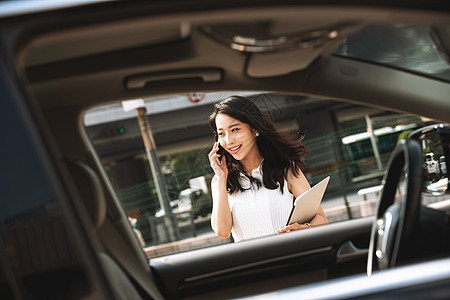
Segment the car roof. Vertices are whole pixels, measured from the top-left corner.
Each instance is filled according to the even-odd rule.
[[[345,38],[370,24],[379,23],[448,26],[449,13],[439,8],[438,1],[421,1],[411,9],[408,2],[392,2],[368,1],[362,5],[347,1],[320,1],[320,5],[309,1],[264,1],[256,3],[252,1],[211,4],[204,1],[180,2],[176,1],[160,2],[137,1],[130,3],[95,1],[91,4],[46,12],[36,12],[31,19],[28,15],[6,18],[10,23],[29,21],[18,30],[17,62],[24,78],[43,110],[52,110],[64,107],[77,107],[82,111],[92,107],[124,100],[196,92],[208,92],[234,90],[249,91],[268,91],[312,95],[404,111],[423,114],[432,118],[449,121],[450,104],[443,100],[450,93],[449,85],[445,82],[346,57],[334,56],[333,52]],[[268,49],[285,37],[289,39],[315,40],[317,44],[272,51]],[[256,47],[253,52],[246,51],[254,47],[255,38],[257,43],[273,43],[270,47]],[[388,80],[394,76],[397,81]]]

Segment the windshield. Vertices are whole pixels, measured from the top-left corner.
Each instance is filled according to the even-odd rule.
[[[373,24],[366,27],[358,33],[347,37],[335,52],[336,55],[387,65],[400,69],[417,73],[450,82],[450,65],[446,59],[445,54],[441,52],[432,37],[432,32],[436,32],[431,27],[425,26],[397,24]]]

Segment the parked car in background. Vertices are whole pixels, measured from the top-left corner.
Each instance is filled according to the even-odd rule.
[[[182,190],[179,195],[179,196],[178,200],[175,201],[176,205],[177,205],[180,212],[185,211],[191,210],[192,208],[192,195],[194,191],[189,188],[189,189]]]
[[[439,179],[440,177],[440,163],[436,160],[434,158],[434,153],[430,152],[432,153],[426,153],[425,158],[426,170],[428,178],[431,181],[435,181]]]
[[[179,197],[178,199],[170,201],[169,204],[172,209],[172,213],[175,214],[191,211],[192,207],[192,203],[191,198],[192,193],[191,189],[185,189],[180,192]],[[159,209],[155,214],[156,217],[161,217],[165,215],[164,210],[165,209]]]
[[[228,299],[232,298],[341,299],[448,299],[450,294],[449,189],[446,177],[430,185],[424,178],[425,152],[450,160],[450,100],[450,15],[448,1],[428,0],[411,1],[369,0],[363,2],[342,0],[182,1],[54,1],[0,1],[0,126],[3,130],[0,151],[0,291],[2,299]],[[331,222],[327,225],[238,243],[213,236],[209,227],[210,198],[207,192],[197,196],[188,181],[204,176],[207,184],[212,174],[206,158],[214,139],[207,122],[213,103],[232,93],[241,93],[253,100],[282,130],[306,136],[304,142],[310,150],[305,166],[311,183],[325,174],[332,175],[323,205]],[[164,185],[171,187],[173,201],[180,191],[191,188],[191,204],[183,194],[174,205],[187,204],[199,218],[179,221],[172,216],[156,219],[153,214],[170,202],[156,196]],[[415,124],[413,133],[398,142],[398,134],[382,134],[375,129]],[[136,218],[146,242],[145,250],[138,241],[127,217]],[[356,190],[382,184],[367,200],[359,199]],[[167,161],[159,180],[148,162]],[[136,100],[144,106],[124,112],[122,101]],[[343,144],[342,138],[364,132],[364,139]],[[205,232],[186,235],[201,225]]]

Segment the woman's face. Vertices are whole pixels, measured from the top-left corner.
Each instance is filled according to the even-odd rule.
[[[250,153],[254,153],[255,149],[257,152],[256,139],[256,131],[247,124],[242,122],[227,115],[223,114],[218,114],[215,119],[216,126],[217,130],[218,140],[221,146],[237,160],[243,160]]]

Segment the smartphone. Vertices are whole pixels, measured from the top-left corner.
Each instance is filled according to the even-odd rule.
[[[216,158],[216,160],[219,165],[221,164],[221,159],[223,154],[224,156],[225,152],[225,151],[223,147],[219,144],[218,145],[219,150],[217,152],[218,155],[219,153],[220,157]]]

